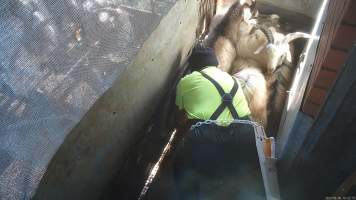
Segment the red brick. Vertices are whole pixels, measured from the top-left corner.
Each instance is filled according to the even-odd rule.
[[[338,50],[332,49],[330,49],[323,65],[326,68],[331,69],[337,71],[339,71],[346,60],[348,54],[346,52]]]
[[[351,0],[348,7],[348,10],[344,16],[343,21],[344,22],[348,24],[351,24],[356,25],[356,2],[355,0]]]
[[[311,90],[310,94],[307,99],[307,101],[311,101],[310,102],[318,105],[322,105],[325,99],[327,94],[327,90],[319,88],[313,87]]]
[[[351,49],[356,40],[356,28],[352,26],[345,25],[341,25],[339,28],[335,38],[333,42],[333,46],[337,47],[342,49],[349,50]]]
[[[304,113],[314,118],[316,117],[319,112],[321,106],[320,105],[316,105],[310,102],[306,102],[303,107],[302,110]]]
[[[314,84],[317,86],[319,86],[325,88],[330,88],[336,79],[338,73],[333,71],[329,71],[322,68],[318,75],[316,80]]]

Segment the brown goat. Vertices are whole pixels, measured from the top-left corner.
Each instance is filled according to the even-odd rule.
[[[236,1],[230,8],[227,13],[222,19],[220,23],[210,32],[208,38],[204,41],[205,45],[214,48],[217,57],[219,62],[219,68],[226,72],[230,72],[231,64],[236,58],[236,44],[241,36],[248,33],[253,27],[249,25],[248,21],[255,11],[254,8],[254,1],[250,1],[247,3],[241,4],[240,1]]]
[[[240,82],[242,86],[243,91],[251,111],[251,116],[254,121],[258,122],[262,126],[266,127],[267,123],[267,108],[268,96],[266,79],[265,78],[259,67],[256,67],[256,62],[252,60],[244,60],[244,66],[242,70],[234,74],[234,75]]]

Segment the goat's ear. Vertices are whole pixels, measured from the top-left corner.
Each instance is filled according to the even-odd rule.
[[[313,35],[301,32],[293,32],[295,33],[290,33],[286,35],[283,41],[283,43],[288,43],[296,39],[301,38],[311,38],[312,36]]]

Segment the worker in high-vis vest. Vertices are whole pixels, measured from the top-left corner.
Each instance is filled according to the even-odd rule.
[[[253,144],[254,138],[252,127],[245,125],[231,123],[234,119],[245,120],[249,120],[250,111],[239,81],[228,73],[224,72],[217,68],[218,62],[213,49],[197,46],[193,50],[188,62],[192,72],[181,79],[178,84],[176,89],[177,121],[179,132],[186,132],[183,137],[183,141],[178,147],[177,153],[174,166],[174,174],[177,191],[178,199],[235,199],[238,197],[244,199],[238,193],[240,186],[233,183],[234,181],[234,174],[242,172],[239,169],[239,161],[234,158],[236,154],[249,150],[247,149],[241,149],[240,143],[244,143],[244,138],[249,137]],[[247,144],[247,146],[253,150],[256,146]],[[202,123],[208,119],[210,123]]]

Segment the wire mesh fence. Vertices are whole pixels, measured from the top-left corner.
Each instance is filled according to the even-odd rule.
[[[94,103],[112,84],[128,66],[146,39],[173,5],[175,0],[54,0],[1,0],[0,5],[0,177],[0,199],[29,199],[34,193],[43,175],[50,160],[69,132]]]

